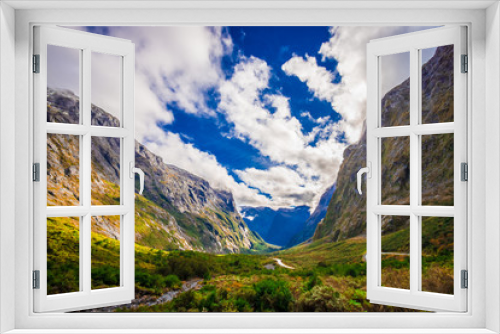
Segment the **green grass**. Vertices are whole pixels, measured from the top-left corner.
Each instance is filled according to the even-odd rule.
[[[192,251],[165,251],[135,244],[136,296],[158,296],[172,289],[179,289],[183,281],[197,278],[204,279],[201,288],[181,293],[170,302],[152,306],[122,307],[116,310],[124,312],[244,312],[268,311],[273,312],[317,311],[334,312],[409,311],[405,309],[370,304],[366,299],[366,263],[362,260],[366,250],[366,240],[362,236],[334,243],[324,243],[320,241],[267,255],[245,254],[218,255]],[[49,293],[78,291],[78,238],[77,221],[69,218],[48,219],[49,253],[48,261],[49,273]],[[428,291],[450,291],[448,269],[444,263],[450,259],[445,256],[447,247],[439,247],[437,243],[449,241],[450,221],[439,219],[425,222],[424,230],[435,237],[429,239],[429,259],[433,260],[425,270],[430,272],[424,285]],[[92,272],[92,288],[103,288],[119,284],[119,241],[92,232],[93,261]],[[385,264],[391,268],[390,277],[391,282],[398,282],[406,279],[400,259],[389,259]],[[264,264],[274,263],[273,257],[279,257],[283,262],[296,268],[292,270],[276,266],[274,270],[265,269]],[[388,233],[387,238],[393,242],[398,238]]]

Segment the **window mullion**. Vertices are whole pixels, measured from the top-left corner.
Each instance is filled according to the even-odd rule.
[[[413,210],[420,204],[419,193],[420,195],[420,173],[419,169],[420,163],[419,137],[414,130],[418,126],[419,104],[419,80],[419,50],[414,48],[410,50],[410,125],[411,129],[410,138],[410,205],[411,209],[410,220],[410,290],[412,294],[418,292],[419,288],[418,283],[418,279],[420,250],[418,246],[419,230],[418,232],[419,222],[419,218]]]
[[[82,254],[80,258],[83,278],[83,291],[87,293],[91,293],[91,216],[89,210],[83,217],[83,225],[81,229],[82,236],[81,240]],[[81,108],[81,117],[83,126],[87,128],[91,126],[91,50],[87,48],[83,50],[82,82]],[[82,198],[83,205],[90,209],[91,203],[91,174],[92,170],[91,163],[91,136],[90,132],[86,132],[82,137],[83,144],[81,149],[82,153],[82,177],[81,186],[83,194]]]

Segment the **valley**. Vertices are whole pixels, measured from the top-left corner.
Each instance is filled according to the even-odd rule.
[[[146,173],[144,194],[135,196],[135,258],[136,298],[130,305],[92,310],[88,312],[406,312],[414,310],[371,304],[366,298],[366,199],[355,191],[355,175],[366,162],[366,128],[361,141],[348,147],[335,184],[329,186],[314,211],[308,206],[274,209],[263,207],[238,207],[230,191],[213,188],[206,180],[176,166],[166,163],[141,143],[136,142],[136,165]],[[48,255],[48,294],[79,291],[79,219],[74,217],[47,219]],[[453,218],[425,217],[422,221],[422,288],[426,291],[453,294]],[[48,135],[48,205],[79,205],[79,140],[69,135]],[[453,161],[453,136],[441,135],[423,139],[423,177],[430,186],[422,191],[422,200],[428,205],[453,205],[453,176],[446,167]],[[92,288],[104,288],[119,285],[120,271],[119,219],[104,216],[94,218],[92,228]],[[399,288],[409,288],[409,221],[404,216],[382,216],[382,285]],[[120,202],[119,141],[106,138],[94,138],[92,142],[92,205],[112,205]],[[448,47],[441,47],[424,67],[424,93],[431,97],[424,120],[446,121],[453,113],[452,105],[446,102],[452,93],[453,81],[446,77],[452,58]],[[382,181],[386,188],[383,194],[384,204],[402,204],[405,200],[409,175],[408,147],[395,139],[384,143],[383,164]],[[79,116],[78,97],[69,91],[49,89],[47,121],[53,122],[75,123]],[[404,94],[410,84],[407,79],[384,96],[383,118],[391,122],[397,122],[408,113],[408,101],[393,97]],[[116,126],[118,120],[98,107],[92,106],[92,125]]]

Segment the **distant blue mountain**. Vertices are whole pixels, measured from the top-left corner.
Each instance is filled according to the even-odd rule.
[[[289,244],[292,237],[304,229],[306,223],[310,215],[308,206],[301,206],[292,208],[285,208],[274,210],[267,207],[241,207],[240,210],[243,218],[251,230],[257,233],[267,242],[275,245],[284,246]]]
[[[305,223],[303,229],[299,231],[292,237],[286,247],[291,247],[295,245],[299,244],[307,240],[313,236],[316,227],[319,223],[325,216],[331,199],[334,193],[336,188],[335,183],[332,186],[328,188],[322,196],[318,205],[314,211]],[[249,226],[250,230],[252,228]]]

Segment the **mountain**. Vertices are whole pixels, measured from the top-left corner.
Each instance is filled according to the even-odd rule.
[[[286,246],[290,241],[293,236],[304,228],[306,222],[310,215],[308,206],[297,206],[299,207],[287,208],[282,208],[275,210],[265,207],[241,207],[240,209],[245,220],[250,229],[258,233],[268,243],[281,246]]]
[[[240,207],[240,211],[245,221],[250,229],[258,234],[265,239],[266,238],[271,227],[274,219],[277,213],[276,211],[268,207]]]
[[[366,226],[366,197],[358,194],[356,190],[356,174],[359,169],[366,166],[366,128],[362,137],[358,143],[349,146],[344,153],[344,159],[338,174],[337,187],[330,202],[324,220],[317,226],[313,239],[316,240],[326,238],[331,241],[347,239],[364,233]],[[438,47],[433,57],[422,68],[422,123],[453,122],[453,46]],[[453,134],[422,136],[422,182],[425,186],[422,190],[422,202],[426,205],[453,205],[453,172],[448,166],[453,166]],[[382,166],[392,166],[382,170],[382,200],[384,204],[408,204],[409,182],[409,149],[408,140],[391,138],[382,142]],[[382,124],[397,125],[406,124],[409,116],[409,78],[389,91],[382,99]],[[382,223],[384,227],[398,224],[395,218],[385,216]]]
[[[238,212],[232,194],[227,191],[212,188],[207,181],[180,168],[167,164],[143,145],[136,141],[136,165],[145,172],[145,187],[143,196],[136,194],[135,219],[136,243],[150,247],[168,250],[172,249],[197,250],[215,253],[226,253],[249,252],[265,250],[268,246],[260,236],[250,230]],[[47,157],[48,205],[79,205],[79,141],[77,136],[49,134],[47,140]],[[119,158],[120,140],[115,138],[92,137],[92,205],[116,205],[120,203],[120,163]],[[62,123],[78,123],[79,111],[79,99],[71,91],[48,89],[47,121]],[[114,238],[119,236],[119,221],[110,217],[95,217],[92,231]],[[98,126],[119,126],[119,120],[100,108],[92,105],[92,124]]]
[[[287,246],[287,247],[291,247],[301,243],[309,239],[313,236],[317,226],[325,216],[328,208],[329,203],[335,191],[335,184],[334,184],[326,190],[321,197],[319,202],[317,206],[314,211],[305,223],[303,228],[297,233],[292,237]]]

